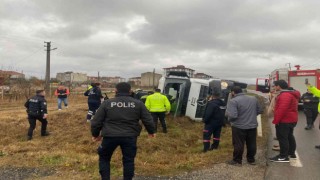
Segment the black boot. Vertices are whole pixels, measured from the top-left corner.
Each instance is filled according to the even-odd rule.
[[[51,134],[48,132],[43,132],[45,133],[41,133],[41,136],[49,136]]]
[[[210,142],[203,142],[203,147],[204,145],[203,151],[204,153],[208,151],[210,147]]]

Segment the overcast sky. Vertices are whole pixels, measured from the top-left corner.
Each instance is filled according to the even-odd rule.
[[[55,77],[56,73],[68,71],[81,72],[96,76],[99,70],[101,76],[120,76],[125,78],[139,76],[143,72],[152,72],[155,67],[157,73],[162,73],[162,68],[182,65],[200,72],[224,79],[232,79],[252,83],[256,77],[265,77],[276,68],[283,68],[300,64],[305,69],[320,68],[319,52],[320,38],[320,1],[316,0],[222,0],[93,0],[0,0],[0,68],[6,70],[13,70],[22,71],[28,76],[45,77],[46,54],[43,41],[52,41],[52,48],[59,48],[51,52],[51,77]]]

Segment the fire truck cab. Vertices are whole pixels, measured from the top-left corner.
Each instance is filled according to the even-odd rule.
[[[268,84],[266,83],[264,87],[260,88],[258,86],[258,80],[262,78],[257,78],[256,89],[257,91],[261,91],[262,92],[263,88],[267,89],[266,86],[269,85],[270,92],[272,89],[273,82],[282,79],[289,83],[288,84],[288,85],[296,90],[297,90],[302,94],[306,92],[307,90],[305,83],[306,79],[308,79],[308,82],[312,85],[320,89],[320,69],[310,70],[301,70],[299,65],[295,65],[296,69],[294,70],[290,70],[286,68],[283,68],[277,69],[271,72]],[[301,101],[298,105],[302,105]]]

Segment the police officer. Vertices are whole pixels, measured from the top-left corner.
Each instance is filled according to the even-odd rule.
[[[162,90],[156,88],[154,94],[148,96],[146,100],[145,105],[149,111],[150,111],[154,121],[156,130],[157,132],[157,127],[158,119],[160,120],[162,127],[164,133],[167,133],[167,128],[165,120],[165,115],[169,113],[171,108],[171,105],[167,97],[166,96],[161,94],[160,91]]]
[[[33,131],[35,129],[36,125],[36,120],[38,120],[42,123],[41,128],[41,136],[47,136],[50,134],[46,131],[47,125],[47,114],[48,116],[47,109],[47,103],[45,99],[45,91],[43,90],[37,90],[36,92],[36,96],[31,97],[33,98],[28,99],[26,103],[25,102],[25,106],[27,109],[28,116],[28,120],[30,125],[27,136],[27,139],[30,140],[32,139]]]
[[[219,149],[218,148],[220,141],[220,136],[223,123],[225,117],[224,114],[225,112],[220,108],[225,106],[225,104],[220,98],[220,93],[216,92],[212,92],[214,93],[208,98],[208,102],[205,109],[203,117],[203,122],[205,123],[203,131],[203,143],[204,147],[203,152],[207,152],[209,150]],[[212,134],[213,136],[213,142],[210,147],[210,145],[211,139],[210,141]]]
[[[308,82],[306,82],[306,85],[309,91],[316,97],[320,98],[320,89],[319,89],[314,86],[313,86]],[[320,103],[319,101],[318,107],[318,111],[320,114]],[[316,145],[315,148],[320,149],[320,145]],[[319,130],[320,128],[320,123],[319,125]]]
[[[150,137],[154,137],[154,124],[151,116],[142,102],[130,96],[130,92],[131,88],[130,84],[123,82],[116,84],[116,96],[103,102],[91,122],[92,141],[100,141],[103,136],[102,142],[98,149],[99,159],[99,170],[102,180],[110,179],[110,160],[115,149],[120,145],[123,156],[123,176],[125,180],[134,178],[134,161],[137,150],[137,137],[139,135],[142,128],[139,121],[141,119]]]
[[[313,128],[314,127],[314,123],[318,115],[318,108],[319,98],[314,96],[310,91],[311,90],[307,90],[307,92],[302,95],[301,98],[301,99],[303,103],[304,112],[306,117],[307,122],[307,126],[304,128],[307,130],[309,130]]]
[[[95,115],[96,111],[99,107],[101,103],[101,99],[103,98],[100,87],[100,83],[94,83],[90,85],[92,85],[92,88],[88,89],[84,94],[86,96],[88,96],[88,105],[89,109],[87,115],[87,122],[90,122],[91,118]]]

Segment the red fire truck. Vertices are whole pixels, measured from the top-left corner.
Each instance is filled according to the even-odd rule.
[[[257,78],[256,85],[256,90],[264,92],[261,89],[265,88],[266,89],[272,90],[271,87],[272,86],[274,81],[282,79],[288,82],[289,86],[292,87],[297,90],[302,94],[306,92],[306,87],[305,82],[306,78],[310,84],[320,89],[320,69],[310,70],[301,70],[299,65],[295,65],[296,69],[294,70],[290,70],[286,68],[277,69],[271,72],[270,77],[268,78]],[[264,81],[264,85],[261,84],[261,81]],[[265,87],[268,86],[270,87]]]

